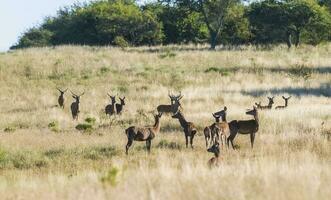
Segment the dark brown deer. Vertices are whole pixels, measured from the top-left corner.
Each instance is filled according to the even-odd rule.
[[[64,93],[69,89],[62,90],[58,88],[57,89],[60,93],[60,94],[58,98],[58,102],[59,106],[63,108],[63,110],[65,105],[64,102],[65,104]]]
[[[283,96],[282,95],[283,100],[284,98],[285,104],[284,106],[278,106],[274,109],[283,109],[287,107],[288,105],[288,101],[291,97],[292,96],[287,97],[287,98]]]
[[[214,145],[207,149],[208,152],[214,153],[214,157],[213,157],[208,161],[208,165],[210,168],[219,166],[220,159],[219,157],[220,151],[219,144],[217,141]]]
[[[272,109],[272,105],[274,104],[274,97],[267,97],[269,101],[268,105],[265,106],[261,105],[261,102],[257,103],[254,104],[258,107],[257,108],[262,110],[267,109]]]
[[[75,100],[76,101],[71,104],[71,110],[72,116],[74,120],[78,120],[78,115],[80,111],[79,108],[80,98],[83,94],[84,96],[84,92],[79,95],[74,94],[71,90],[70,92],[72,93],[72,96]]]
[[[160,119],[162,115],[162,113],[160,113],[154,116],[155,120],[155,122],[153,126],[143,127],[132,126],[126,129],[125,132],[127,136],[128,141],[126,147],[126,154],[128,154],[128,151],[134,140],[135,141],[146,141],[146,147],[149,154],[150,151],[152,138],[153,140],[156,135],[157,135],[160,129]]]
[[[164,113],[172,113],[172,114],[176,113],[179,109],[179,107],[181,107],[180,101],[183,97],[183,94],[182,96],[180,91],[180,94],[176,96],[177,95],[172,95],[169,93],[168,95],[171,101],[171,104],[169,105],[161,105],[157,106],[157,110],[160,114],[161,112]]]
[[[186,147],[188,147],[188,137],[190,137],[190,143],[192,149],[193,147],[193,141],[194,137],[197,132],[197,130],[195,126],[192,122],[188,122],[183,115],[179,109],[172,117],[173,118],[177,118],[179,120],[180,124],[184,131],[186,142]]]
[[[230,135],[227,139],[227,144],[229,147],[229,142],[230,140],[233,150],[234,148],[233,141],[237,134],[237,133],[244,134],[250,134],[251,148],[253,148],[256,131],[257,133],[259,129],[259,124],[258,111],[256,107],[254,106],[253,105],[253,109],[246,112],[247,115],[253,115],[255,119],[251,120],[234,120],[229,123]]]
[[[120,102],[120,104],[116,104],[116,112],[117,114],[121,114],[121,113],[123,109],[124,104],[125,106],[125,97],[121,98],[119,96]]]
[[[111,96],[111,95],[107,93],[108,97],[109,96],[111,100],[111,104],[109,104],[105,107],[105,111],[106,115],[110,115],[110,116],[116,113],[115,109],[116,97],[117,96]]]

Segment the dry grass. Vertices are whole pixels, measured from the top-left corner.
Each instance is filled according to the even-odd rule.
[[[204,46],[199,47],[181,46],[131,48],[124,51],[113,48],[81,47],[66,46],[53,48],[30,49],[0,54],[0,196],[5,199],[327,199],[331,194],[331,107],[330,103],[331,89],[331,44],[316,47],[304,46],[290,51],[282,46],[267,50],[248,47],[212,52],[204,50]],[[221,154],[223,161],[219,168],[209,169],[206,164],[211,155],[205,149],[202,129],[213,121],[211,113],[226,105],[228,109],[228,119],[250,119],[244,112],[256,102],[261,101],[266,104],[266,95],[276,95],[275,105],[284,105],[280,95],[292,95],[287,110],[260,111],[260,126],[254,149],[250,150],[249,137],[240,135],[234,140],[239,149],[234,151],[224,148]],[[135,143],[128,157],[123,153],[126,140],[124,129],[130,125],[143,125],[152,124],[152,114],[158,104],[168,103],[167,90],[181,90],[184,95],[183,104],[185,116],[199,127],[199,133],[195,140],[195,149],[185,149],[184,137],[177,120],[165,115],[161,120],[161,132],[152,143],[152,153],[147,155],[143,143]],[[67,94],[65,111],[56,107],[57,95],[56,86],[69,88],[78,93],[85,90],[85,94],[81,99],[81,110],[79,122],[72,121],[69,106],[73,99]],[[108,101],[107,92],[126,96],[127,102],[123,115],[109,119],[103,111]],[[81,132],[74,127],[88,117],[96,118],[93,130]],[[54,128],[48,127],[53,122]]]

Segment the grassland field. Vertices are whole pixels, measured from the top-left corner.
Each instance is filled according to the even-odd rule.
[[[0,199],[165,199],[303,199],[330,199],[331,190],[331,43],[317,46],[303,46],[289,50],[282,45],[266,49],[249,46],[208,51],[204,45],[144,47],[123,49],[108,47],[67,46],[25,49],[0,54]],[[211,113],[228,106],[228,121],[236,119],[252,119],[244,113],[257,101],[267,105],[267,96],[275,96],[275,106],[284,104],[282,96],[292,96],[287,109],[259,111],[260,128],[256,136],[254,149],[250,148],[249,136],[239,135],[235,138],[236,150],[221,148],[222,166],[210,169],[206,162],[213,156],[206,151],[202,128],[214,122]],[[195,149],[186,148],[184,134],[178,122],[169,115],[161,116],[161,131],[152,142],[151,153],[147,155],[144,142],[135,142],[128,155],[125,155],[126,136],[123,130],[132,125],[153,125],[153,115],[158,104],[169,104],[168,91],[181,92],[184,96],[181,102],[186,119],[194,122],[198,128],[198,134],[194,141]],[[55,87],[68,88],[76,93],[86,92],[81,98],[79,120],[73,122],[69,108],[73,99],[69,92],[65,94],[65,110],[57,106],[58,92]],[[126,104],[122,115],[109,117],[105,115],[104,108],[110,100],[106,93],[126,98]],[[87,130],[76,130],[77,124],[86,125]]]

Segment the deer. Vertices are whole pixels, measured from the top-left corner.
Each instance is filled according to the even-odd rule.
[[[272,109],[272,105],[274,104],[274,99],[273,101],[274,97],[267,97],[269,101],[268,103],[269,104],[265,106],[261,105],[261,102],[257,103],[254,104],[258,107],[257,108],[262,110],[267,109]]]
[[[220,159],[219,157],[220,151],[219,144],[217,141],[214,145],[207,149],[208,152],[213,153],[214,153],[214,157],[213,157],[208,161],[208,165],[210,168],[219,166]]]
[[[123,109],[123,107],[125,104],[125,97],[121,98],[119,96],[120,102],[120,104],[116,104],[116,112],[117,114],[121,114]]]
[[[194,137],[197,132],[197,128],[195,126],[192,122],[188,122],[185,118],[183,114],[182,114],[180,110],[178,110],[173,116],[172,114],[172,118],[174,118],[178,119],[180,124],[183,129],[185,136],[186,144],[186,148],[188,148],[188,137],[190,137],[190,143],[192,150],[193,148],[193,141]]]
[[[58,88],[57,89],[60,93],[60,94],[58,98],[58,103],[60,107],[62,107],[63,110],[65,105],[65,103],[64,105],[65,99],[64,98],[64,94],[68,89],[68,88],[64,90],[62,90]]]
[[[181,106],[180,101],[183,97],[183,94],[182,96],[180,91],[180,94],[176,96],[177,95],[172,95],[169,93],[168,95],[171,101],[171,105],[161,105],[157,106],[157,110],[160,114],[160,112],[165,113],[172,113],[172,114],[177,112]]]
[[[283,106],[278,106],[274,109],[283,109],[287,107],[288,105],[288,101],[291,97],[292,96],[287,97],[287,98],[283,96],[282,97],[285,101],[285,105]]]
[[[162,113],[158,113],[157,115],[154,115],[155,122],[153,126],[141,127],[136,126],[132,126],[126,129],[125,131],[128,141],[126,145],[126,155],[128,155],[128,151],[130,147],[133,143],[133,141],[146,141],[146,147],[149,154],[150,152],[151,146],[151,142],[159,132],[160,130],[160,119],[162,115]]]
[[[224,109],[218,112],[214,113],[212,113],[212,115],[215,119],[215,123],[214,123],[209,126],[205,127],[204,132],[205,139],[206,143],[206,147],[208,147],[208,140],[210,143],[211,146],[215,141],[219,139],[219,132],[221,132],[221,142],[222,140],[223,135],[225,137],[224,141],[225,141],[227,136],[225,135],[228,131],[228,125],[226,121],[226,114],[227,108],[225,105]],[[220,117],[222,117],[222,122],[219,121]],[[223,145],[223,143],[222,141],[222,145]]]
[[[78,120],[78,115],[80,111],[79,108],[80,98],[83,94],[84,95],[85,92],[84,92],[79,95],[74,94],[71,90],[70,92],[72,93],[72,96],[75,100],[76,101],[71,104],[71,110],[72,116],[74,120]]]
[[[253,105],[253,109],[246,112],[247,115],[251,115],[255,118],[252,120],[234,120],[230,122],[229,123],[230,135],[227,139],[227,145],[229,148],[229,142],[230,140],[233,150],[234,148],[233,141],[237,134],[250,134],[251,147],[252,149],[254,145],[254,141],[256,132],[258,132],[259,128],[259,124],[258,111],[256,107],[254,106]]]
[[[115,110],[116,96],[112,96],[108,93],[106,94],[109,96],[111,100],[111,104],[109,104],[105,107],[105,111],[106,115],[110,115],[110,116],[114,114],[115,114],[116,111]]]

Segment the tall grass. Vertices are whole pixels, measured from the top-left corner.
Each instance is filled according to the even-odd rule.
[[[331,123],[330,87],[331,83],[331,44],[316,47],[306,46],[289,50],[284,45],[262,50],[251,45],[234,48],[223,47],[217,51],[209,51],[203,46],[180,46],[128,48],[127,49],[68,46],[28,49],[0,54],[0,197],[7,199],[187,199],[326,199],[331,195],[329,187],[331,183],[331,143],[330,139]],[[260,127],[253,151],[250,147],[249,137],[240,134],[235,140],[238,150],[223,148],[221,152],[222,162],[220,168],[208,169],[206,162],[213,156],[206,151],[202,132],[204,127],[214,122],[211,113],[228,106],[228,120],[252,118],[243,113],[256,102],[267,104],[267,95],[276,96],[274,105],[284,105],[282,95],[293,95],[286,110],[260,111]],[[181,92],[184,96],[182,103],[185,116],[197,125],[198,131],[194,149],[185,149],[184,135],[177,121],[166,115],[161,117],[161,131],[152,142],[151,155],[146,154],[145,143],[135,142],[127,157],[124,152],[126,141],[124,129],[131,125],[153,125],[153,116],[157,105],[169,103],[168,90]],[[72,120],[69,107],[73,100],[67,92],[64,111],[56,106],[58,93],[56,87],[69,88],[76,93],[85,92],[81,99],[81,111],[78,122]],[[123,115],[110,117],[104,115],[104,108],[109,102],[107,93],[127,97]]]

